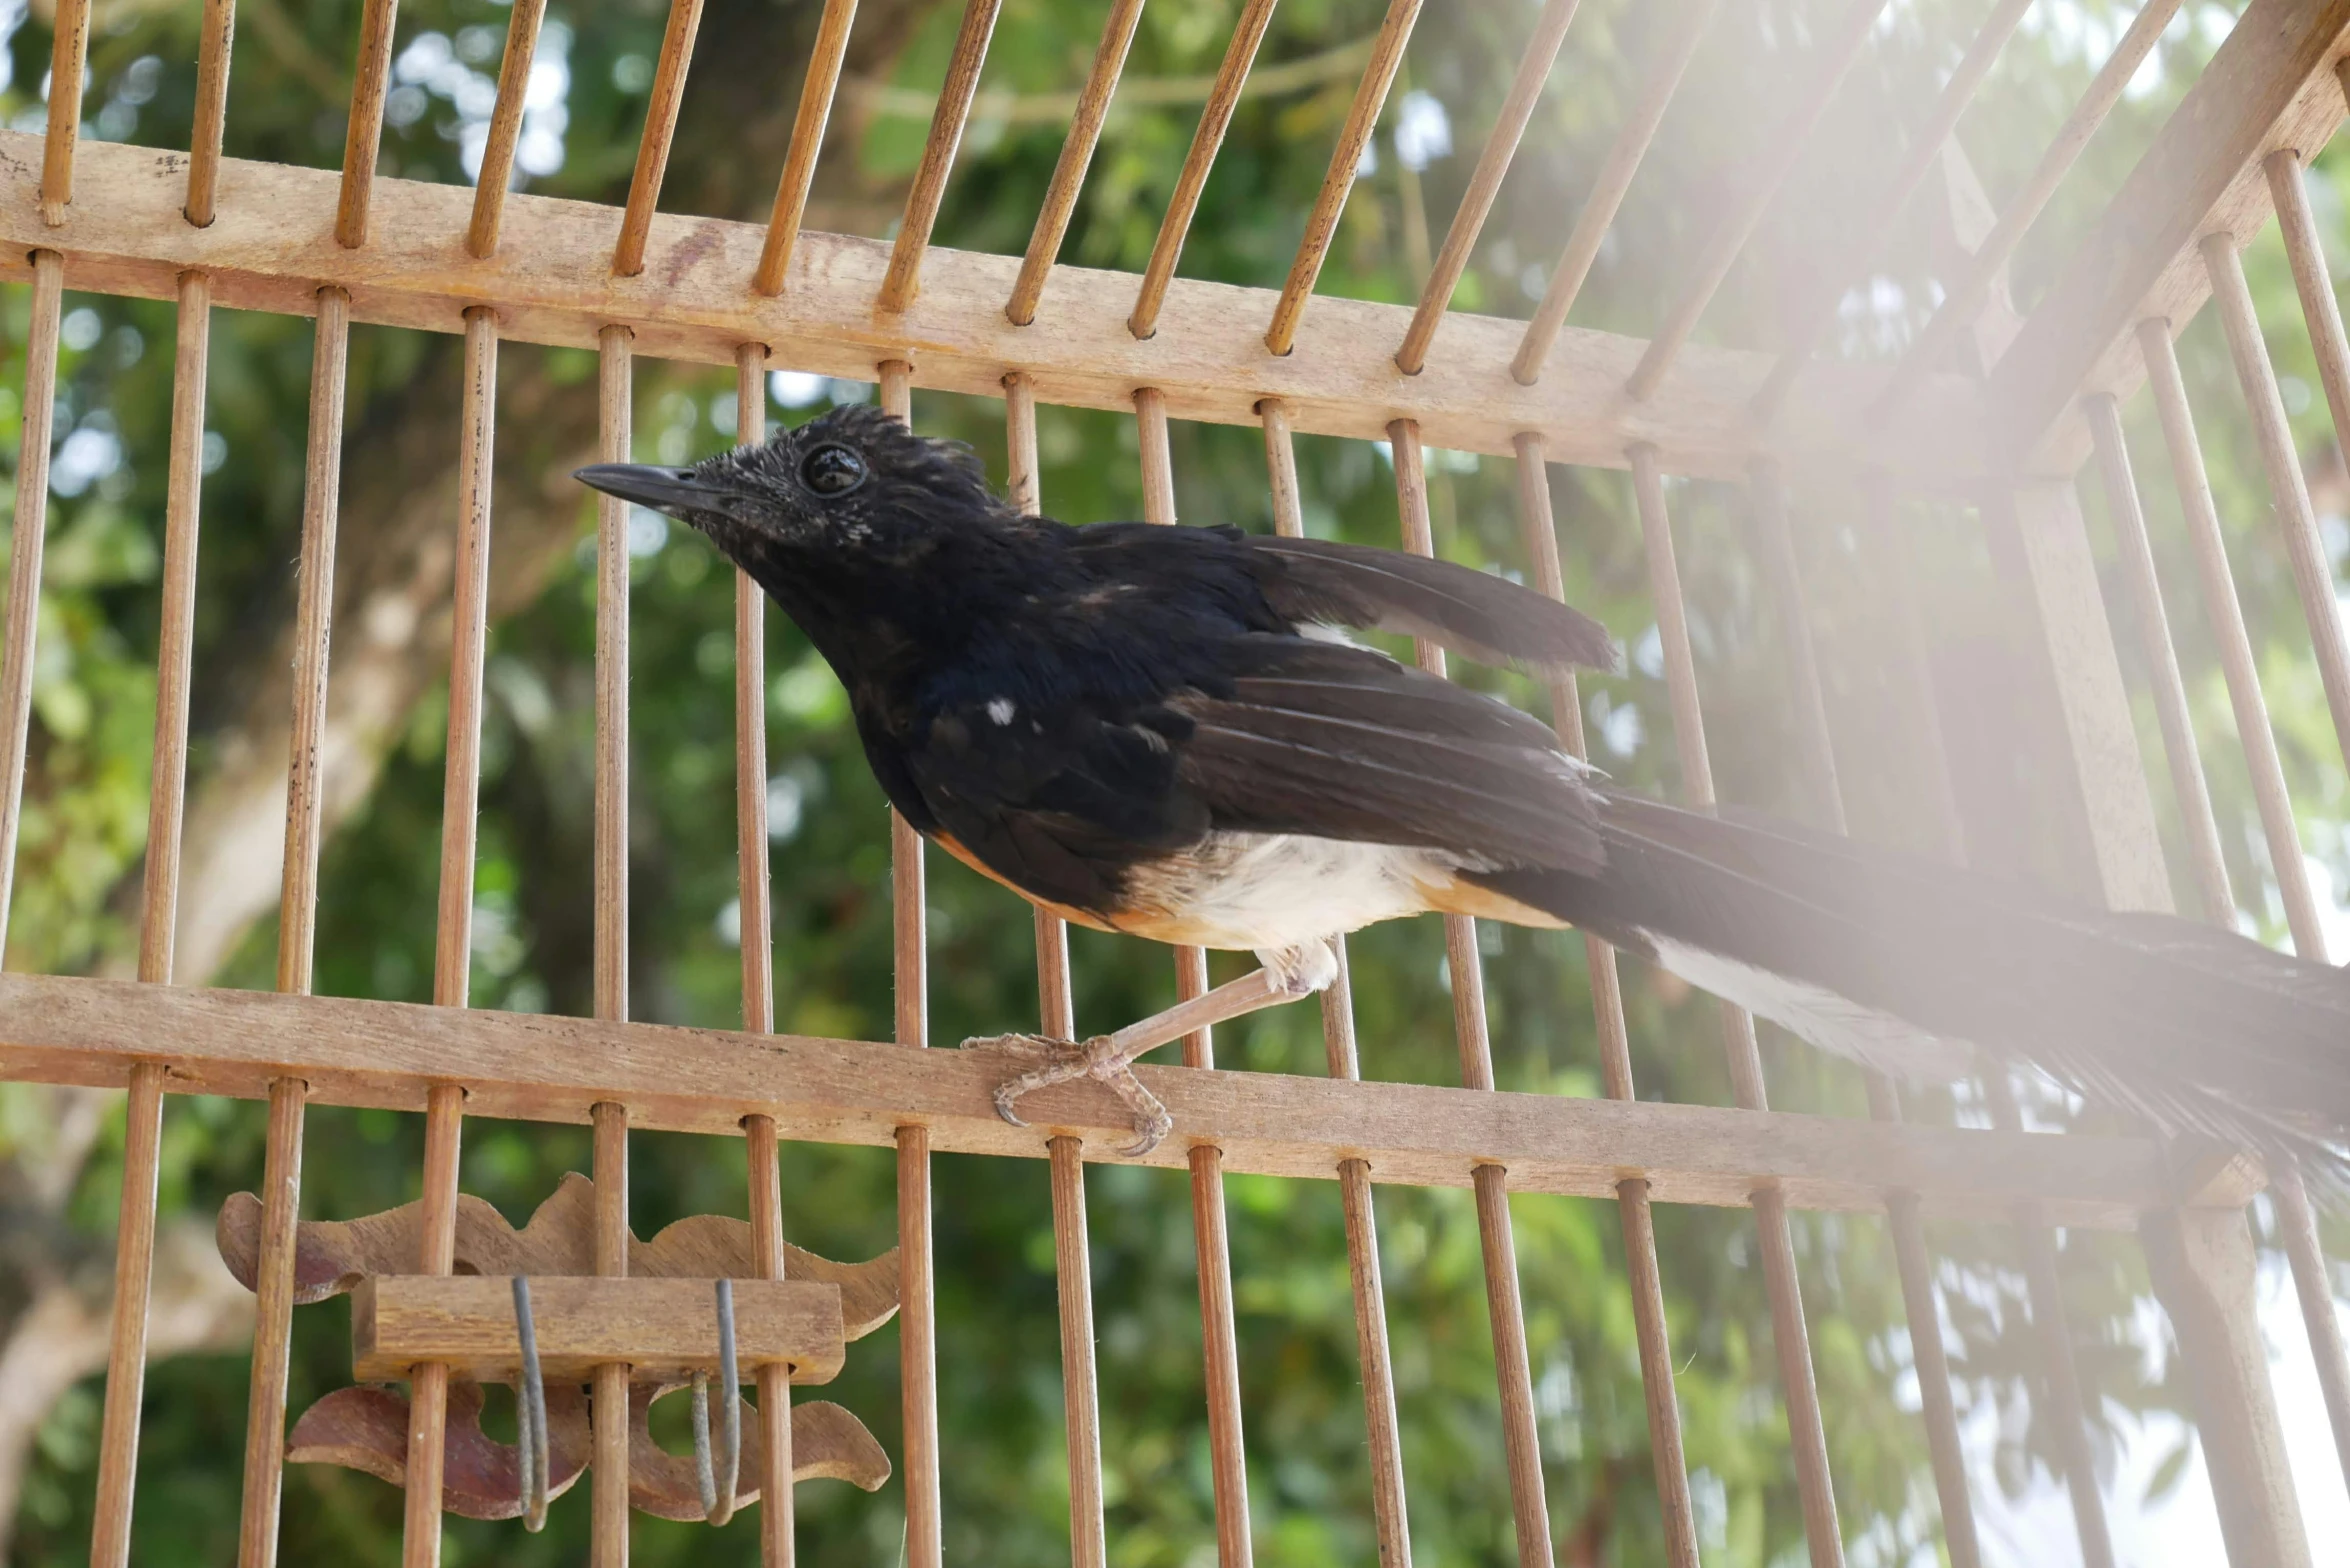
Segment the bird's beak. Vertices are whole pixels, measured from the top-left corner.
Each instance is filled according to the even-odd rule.
[[[627,464],[593,464],[575,471],[574,478],[597,490],[684,521],[687,510],[718,511],[718,500],[729,492],[698,479],[692,470],[651,465]]]

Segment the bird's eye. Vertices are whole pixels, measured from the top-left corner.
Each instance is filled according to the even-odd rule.
[[[815,449],[804,458],[801,468],[801,480],[808,490],[819,497],[832,498],[847,494],[863,482],[867,473],[865,462],[853,451],[841,445],[825,445]]]

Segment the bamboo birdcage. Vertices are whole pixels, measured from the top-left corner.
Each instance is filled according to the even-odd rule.
[[[1121,1158],[1122,1114],[1082,1084],[1037,1101],[1037,1130],[997,1119],[985,1063],[927,1051],[921,842],[894,825],[895,1044],[773,1035],[767,945],[761,599],[745,582],[738,598],[745,1036],[625,1020],[626,507],[599,513],[596,1019],[467,1010],[496,346],[503,339],[592,349],[600,356],[602,455],[628,458],[633,355],[736,367],[751,438],[769,365],[875,382],[901,418],[914,385],[1002,398],[1014,494],[1036,508],[1039,403],[1131,412],[1151,521],[1174,520],[1168,421],[1261,427],[1278,525],[1302,529],[1292,433],[1390,442],[1408,549],[1432,549],[1423,447],[1514,460],[1532,576],[1561,590],[1545,463],[1629,468],[1660,627],[1684,795],[1709,804],[1712,788],[1665,478],[1696,475],[1752,487],[1760,567],[1782,614],[1807,777],[1840,822],[1820,673],[1806,634],[1783,476],[1826,476],[1879,496],[1964,496],[2020,562],[2064,779],[2108,902],[2146,909],[2172,902],[2156,815],[2075,485],[2093,460],[2142,633],[2192,887],[2231,907],[2117,404],[2148,382],[2296,945],[2325,956],[2172,340],[2216,298],[2285,536],[2337,732],[2350,745],[2350,642],[2238,255],[2274,214],[2297,282],[2333,419],[2350,447],[2350,354],[2300,171],[2345,117],[2350,0],[2253,0],[2043,301],[2006,330],[1986,324],[2002,271],[2180,1],[2147,0],[2025,184],[1980,232],[1930,325],[1891,367],[1814,358],[1848,277],[1776,355],[1706,347],[1692,333],[1841,80],[1868,45],[1881,0],[1849,0],[1662,325],[1647,340],[1562,325],[1715,6],[1682,0],[1529,324],[1447,312],[1548,73],[1571,29],[1575,0],[1548,0],[1416,310],[1315,295],[1320,270],[1421,1],[1390,0],[1285,286],[1278,291],[1184,281],[1176,265],[1274,0],[1246,0],[1146,269],[1141,276],[1054,265],[1141,10],[1116,0],[1024,260],[929,244],[1000,0],[970,0],[894,244],[801,231],[855,0],[827,0],[771,220],[764,228],[655,209],[699,20],[699,0],[674,0],[626,210],[506,193],[543,0],[517,0],[478,188],[373,178],[391,60],[394,0],[367,0],[342,173],[223,159],[232,0],[204,0],[196,137],[187,155],[79,140],[89,0],[60,0],[47,137],[0,130],[6,271],[31,281],[18,519],[0,673],[0,924],[24,779],[62,288],[178,301],[179,312],[151,831],[139,980],[0,976],[0,1066],[10,1077],[130,1088],[94,1563],[128,1561],[161,1114],[168,1093],[268,1100],[264,1200],[252,1217],[258,1303],[241,1563],[273,1562],[307,1105],[388,1107],[427,1119],[416,1277],[448,1276],[460,1221],[457,1155],[462,1116],[593,1124],[596,1180],[591,1267],[626,1275],[626,1133],[634,1127],[747,1137],[752,1273],[786,1275],[776,1174],[777,1139],[894,1145],[899,1165],[906,1561],[942,1561],[928,1165],[933,1151],[1050,1161],[1076,1562],[1106,1561],[1084,1206],[1084,1164]],[[1149,1163],[1189,1167],[1198,1243],[1217,1533],[1224,1568],[1251,1561],[1223,1175],[1335,1180],[1344,1202],[1381,1562],[1409,1557],[1402,1459],[1374,1223],[1379,1184],[1473,1188],[1499,1373],[1499,1406],[1523,1568],[1551,1560],[1508,1193],[1611,1197],[1620,1206],[1668,1560],[1695,1568],[1696,1539],[1651,1225],[1652,1204],[1725,1205],[1753,1210],[1814,1568],[1843,1560],[1790,1230],[1789,1209],[1868,1211],[1888,1217],[1901,1271],[1945,1543],[1952,1564],[1981,1563],[1923,1220],[1932,1214],[2018,1227],[2083,1553],[2111,1561],[2068,1347],[2050,1226],[2137,1227],[2190,1370],[2223,1533],[2235,1568],[2311,1563],[2254,1309],[2246,1204],[2273,1192],[2345,1465],[2350,1466],[2350,1383],[2307,1201],[2288,1175],[2146,1138],[2021,1131],[2012,1101],[1993,1084],[1991,1131],[1905,1123],[1884,1085],[1870,1121],[1792,1115],[1767,1108],[1752,1027],[1726,1018],[1735,1107],[1636,1099],[1613,954],[1589,945],[1608,1099],[1496,1093],[1470,922],[1449,921],[1462,1086],[1360,1081],[1344,980],[1324,1007],[1329,1079],[1206,1072],[1205,1038],[1187,1042],[1184,1066],[1141,1070],[1177,1119]],[[466,342],[456,606],[434,1007],[310,996],[343,378],[351,323],[462,333]],[[208,321],[213,305],[316,318],[278,990],[273,996],[171,985]],[[2026,8],[2001,0],[1899,157],[1890,159],[1866,251],[1890,234]],[[406,1562],[437,1562],[450,1367],[411,1371]],[[790,1420],[779,1363],[758,1381],[768,1563],[792,1561]],[[627,1560],[629,1432],[595,1426],[595,1562]],[[1040,1001],[1048,1030],[1071,1033],[1068,947],[1057,921],[1037,916]],[[1917,650],[1892,651],[1896,679],[1931,729]],[[1583,745],[1571,686],[1553,694],[1565,741]],[[1960,847],[1946,790],[1926,830]],[[599,1363],[599,1394],[626,1390],[626,1363]],[[1968,344],[1989,367],[1979,377],[1942,368]],[[1177,954],[1186,994],[1205,984],[1203,957]]]

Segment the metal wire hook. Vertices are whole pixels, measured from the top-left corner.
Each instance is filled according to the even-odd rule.
[[[544,1528],[551,1489],[551,1458],[545,1391],[535,1338],[535,1327],[527,1278],[517,1275],[512,1282],[521,1364],[517,1393],[518,1467],[526,1530],[536,1533]]]
[[[735,1511],[741,1449],[740,1400],[732,1280],[722,1277],[715,1282],[719,1361],[718,1379],[723,1400],[721,1457],[714,1468],[710,1419],[710,1374],[697,1370],[692,1381],[694,1451],[698,1489],[708,1522],[719,1527],[729,1522]]]

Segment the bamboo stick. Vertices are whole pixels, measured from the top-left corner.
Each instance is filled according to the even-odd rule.
[[[857,0],[825,0],[803,85],[787,155],[752,285],[754,292],[771,296],[782,290],[801,224],[838,86]]]
[[[1001,0],[967,0],[962,21],[876,306],[883,313],[904,312],[918,294],[921,267],[976,91]]]
[[[186,198],[183,211],[188,223],[199,228],[209,227],[215,216],[218,178],[225,130],[226,96],[234,29],[234,0],[204,0],[199,37],[199,53]]]
[[[1500,188],[1576,12],[1578,0],[1547,0],[1522,56],[1520,66],[1445,239],[1436,256],[1411,324],[1395,358],[1396,367],[1408,375],[1418,374]]]
[[[248,1417],[240,1513],[239,1568],[272,1568],[276,1560],[285,1435],[285,1413],[307,1084],[297,1077],[280,1077],[271,1081],[265,1152],[262,1223],[256,1280],[255,1337],[248,1395]]]
[[[1324,261],[1368,143],[1403,60],[1405,48],[1420,9],[1421,0],[1391,0],[1313,207],[1309,212],[1303,237],[1265,337],[1266,348],[1275,356],[1286,356],[1294,346],[1297,329]]]
[[[469,254],[484,260],[495,253],[529,86],[535,52],[547,0],[513,0],[497,91],[476,183],[475,202],[466,242]]]
[[[22,421],[17,465],[8,596],[4,628],[0,630],[0,943],[3,947],[12,900],[32,702],[41,577],[48,512],[49,470],[54,431],[57,358],[64,268],[57,252],[42,250],[33,253],[33,295],[27,341]]]
[[[1033,321],[1048,276],[1066,232],[1142,11],[1143,0],[1113,0],[1111,11],[1071,125],[1048,186],[1047,193],[1005,313],[1010,322],[1024,326]]]
[[[1805,1321],[1782,1188],[1767,1182],[1754,1191],[1753,1200],[1808,1547],[1814,1568],[1839,1568],[1843,1555]],[[1684,798],[1700,810],[1713,807],[1716,799],[1663,484],[1653,448],[1637,444],[1629,451],[1644,538],[1651,588],[1662,639]],[[1751,1017],[1725,1002],[1721,1008],[1725,1044],[1738,1105],[1751,1111],[1768,1107]]]
[[[1081,1140],[1067,1135],[1049,1139],[1051,1185],[1064,1378],[1065,1415],[1071,1484],[1071,1557],[1074,1568],[1106,1568],[1107,1554],[1103,1523],[1098,1399],[1093,1352],[1094,1338]]]
[[[773,967],[767,778],[764,592],[748,574],[737,570],[736,581],[735,692],[738,888],[744,1030],[763,1034],[774,1029]],[[767,349],[759,343],[746,343],[737,351],[737,441],[745,447],[764,444]]]
[[[628,937],[626,915],[629,879],[627,824],[629,591],[628,502],[599,493],[596,598],[596,726],[594,876],[596,890],[593,967],[596,1017],[616,1019],[627,1017]],[[627,462],[632,444],[632,336],[627,328],[614,326],[600,334],[599,379],[599,460]]]
[[[767,1362],[758,1367],[756,1377],[762,1462],[760,1536],[763,1568],[791,1568],[795,1560],[794,1518],[795,1512],[789,1365]],[[782,1222],[777,1128],[773,1117],[753,1115],[744,1119],[748,1155],[751,1222],[755,1270],[761,1279],[784,1280],[786,1257]]]
[[[682,103],[682,95],[702,8],[702,0],[672,0],[655,74],[612,269],[616,277],[634,277],[643,270],[647,243]]]
[[[626,1568],[630,1552],[630,1371],[626,1363],[605,1363],[594,1367],[592,1389],[593,1476],[590,1561],[594,1568]],[[595,1198],[593,1249],[596,1273],[603,1277],[624,1277],[628,1274],[629,1226],[628,1110],[624,1104],[599,1101],[593,1112],[593,1174]]]
[[[39,203],[42,220],[50,227],[62,226],[73,192],[74,162],[82,113],[90,18],[90,0],[57,0],[53,20],[53,41],[46,134]]]
[[[397,0],[364,0],[348,118],[341,188],[335,228],[337,243],[352,250],[365,244],[368,233],[371,196],[379,155],[382,124],[393,50]]]
[[[1276,0],[1247,0],[1234,27],[1148,259],[1127,326],[1134,338],[1147,340],[1155,334],[1158,317],[1202,193],[1276,5]]]
[[[1651,340],[1627,384],[1629,396],[1642,401],[1654,393],[1800,155],[1842,81],[1862,49],[1886,0],[1854,0],[1810,62],[1811,70],[1796,91],[1794,103],[1783,119],[1765,136],[1763,157],[1740,178],[1729,208],[1716,223],[1696,272]]]
[[[403,1568],[433,1568],[440,1560],[445,1462],[445,1436],[450,1370],[445,1364],[426,1364],[411,1368],[404,1501]],[[453,1273],[464,1091],[456,1085],[436,1085],[428,1094],[423,1176],[420,1273],[445,1276]]]
[[[116,1248],[115,1281],[90,1562],[93,1568],[127,1568],[144,1376],[157,1206],[162,1098],[167,1069],[158,1062],[140,1062],[130,1074]]]

